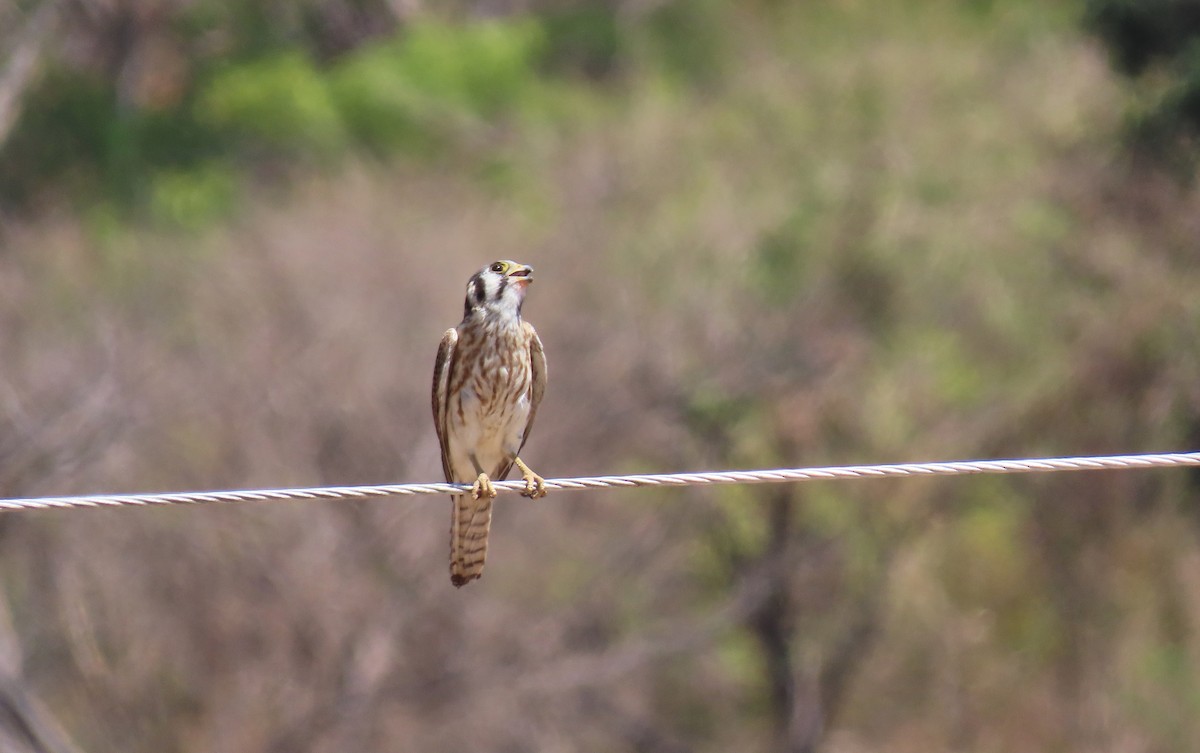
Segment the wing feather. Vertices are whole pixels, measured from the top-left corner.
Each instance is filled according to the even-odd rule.
[[[522,449],[530,434],[539,405],[543,397],[547,382],[547,368],[543,345],[534,327],[528,322],[523,322],[523,327],[530,352],[531,372],[530,410],[523,436]]]
[[[450,464],[450,458],[448,444],[448,426],[449,385],[455,362],[456,348],[459,334],[455,328],[450,328],[444,335],[439,346],[433,375],[432,404],[435,426],[440,446],[443,469],[447,482],[455,482]]]

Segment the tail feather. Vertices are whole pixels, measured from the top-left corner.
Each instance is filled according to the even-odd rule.
[[[458,588],[482,576],[487,551],[487,541],[492,515],[492,498],[484,496],[476,500],[469,495],[457,495],[452,497],[453,507],[451,526],[451,546],[450,569],[452,584]]]

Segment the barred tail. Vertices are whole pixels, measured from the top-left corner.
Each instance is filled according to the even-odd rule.
[[[485,494],[476,500],[470,495],[452,496],[453,506],[451,526],[451,548],[450,565],[451,583],[458,588],[482,576],[487,549],[487,541],[492,515],[492,499]]]

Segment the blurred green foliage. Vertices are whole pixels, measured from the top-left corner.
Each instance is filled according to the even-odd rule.
[[[589,78],[600,79],[616,73],[621,59],[628,53],[628,39],[622,32],[615,7],[599,4],[587,4],[581,7],[548,11],[542,18],[547,42],[545,64],[550,70],[569,71]]]
[[[368,46],[344,58],[330,72],[329,81],[333,99],[349,133],[358,144],[383,152],[396,150],[418,152],[452,140],[456,130],[475,122],[488,122],[530,105],[543,82],[535,68],[544,53],[544,29],[532,18],[503,21],[477,22],[463,27],[430,21],[411,27],[402,38]]]
[[[122,209],[148,209],[151,218],[186,227],[199,227],[231,206],[241,170],[296,163],[309,166],[326,165],[353,148],[418,155],[452,143],[474,124],[493,123],[529,104],[543,77],[537,68],[544,51],[544,34],[535,18],[452,24],[431,20],[412,24],[393,37],[366,43],[327,66],[318,63],[303,49],[293,47],[210,66],[198,75],[190,91],[176,106],[155,110],[119,102],[115,84],[90,75],[59,69],[38,92],[12,139],[0,178],[0,194],[6,203],[18,205],[38,191],[74,186],[73,195],[85,201],[98,194]]]
[[[300,155],[314,160],[342,149],[346,144],[343,120],[324,74],[301,51],[290,51],[275,56],[231,67],[217,73],[212,80],[201,86],[194,107],[194,119],[218,133],[225,130],[227,137],[222,142],[243,148],[257,148],[277,151],[284,155]]]
[[[691,0],[687,2],[667,2],[657,6],[646,20],[646,35],[652,58],[674,77],[690,83],[714,83],[728,59],[728,44],[731,38],[728,27],[731,16],[727,5],[719,0]]]
[[[64,195],[87,204],[100,196],[123,213],[133,210],[173,225],[198,228],[233,206],[239,178],[248,172],[272,175],[293,166],[329,166],[351,151],[422,158],[443,154],[446,149],[475,143],[514,116],[546,118],[570,103],[567,87],[614,75],[638,57],[682,81],[710,78],[721,60],[720,4],[675,1],[659,5],[641,24],[621,24],[614,5],[586,3],[517,16],[460,21],[421,16],[393,31],[348,45],[321,36],[315,8],[300,8],[289,26],[257,4],[203,3],[183,9],[174,21],[175,46],[187,57],[187,75],[178,98],[148,105],[122,95],[119,73],[57,66],[35,92],[7,145],[0,169],[0,202],[17,209],[44,196]],[[213,36],[222,38],[221,54],[196,52]]]
[[[1130,132],[1138,146],[1167,161],[1184,160],[1189,170],[1197,156],[1196,140],[1200,135],[1200,4],[1192,0],[1088,0],[1086,24],[1106,45],[1115,68],[1126,75],[1138,78],[1142,92],[1140,104],[1133,114]]]

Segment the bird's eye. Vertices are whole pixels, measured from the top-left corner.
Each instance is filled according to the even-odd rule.
[[[503,273],[505,268],[504,264],[500,262],[497,262],[490,266],[491,271],[498,273]]]

